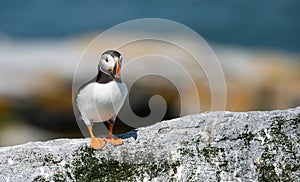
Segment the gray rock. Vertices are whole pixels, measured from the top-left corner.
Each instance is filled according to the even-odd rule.
[[[115,147],[107,144],[103,150],[95,151],[89,147],[89,139],[61,139],[44,142],[33,142],[17,146],[0,148],[0,181],[106,181],[300,181],[300,148],[299,144],[300,126],[300,107],[281,111],[259,112],[244,112],[240,113],[228,112],[209,112],[161,122],[155,125],[133,131],[125,136],[124,145]]]

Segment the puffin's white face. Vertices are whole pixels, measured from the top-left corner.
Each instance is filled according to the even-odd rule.
[[[103,54],[100,59],[99,64],[99,70],[108,75],[112,75],[114,69],[116,62],[115,64],[115,59],[109,54]]]
[[[100,59],[98,67],[100,69],[97,71],[100,71],[104,73],[113,77],[114,78],[120,78],[122,61],[122,57],[120,53],[116,51],[112,50],[111,50],[104,52]]]

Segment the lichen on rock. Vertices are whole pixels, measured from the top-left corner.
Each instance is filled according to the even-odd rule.
[[[300,123],[300,108],[278,111],[233,113],[235,112],[209,112],[187,116],[182,118],[161,122],[151,126],[135,130],[135,136],[125,139],[123,145],[115,147],[108,144],[101,150],[95,151],[89,147],[89,139],[61,139],[44,142],[33,142],[16,146],[0,148],[0,181],[252,181],[300,181],[300,147],[299,143]]]

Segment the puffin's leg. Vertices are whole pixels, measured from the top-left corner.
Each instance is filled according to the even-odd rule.
[[[89,125],[88,128],[91,138],[91,142],[90,144],[93,149],[97,150],[102,149],[105,145],[106,141],[104,139],[100,138],[96,138],[93,133],[92,129],[92,125]]]
[[[107,137],[106,136],[106,141],[107,141],[113,145],[121,145],[122,143],[122,139],[120,138],[115,137],[113,134],[114,121],[110,120],[109,121],[109,133]]]
[[[90,144],[93,149],[98,150],[103,148],[106,142],[103,138],[102,140],[96,138],[93,133],[92,127],[93,125],[93,121],[95,120],[91,119],[88,119],[87,114],[85,112],[81,112],[81,117],[84,122],[88,128],[91,138],[91,142]]]

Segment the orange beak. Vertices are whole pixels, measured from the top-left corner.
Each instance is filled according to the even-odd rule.
[[[115,59],[115,63],[114,67],[111,67],[110,71],[112,72],[112,76],[115,78],[120,78],[121,74],[121,68],[120,63],[118,59]]]
[[[117,66],[117,70],[116,77],[119,78],[120,78],[121,74],[121,70],[120,63],[121,62],[117,61],[116,66]]]

